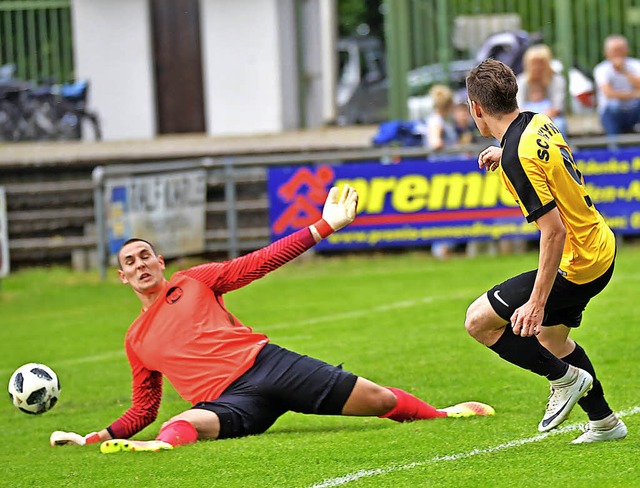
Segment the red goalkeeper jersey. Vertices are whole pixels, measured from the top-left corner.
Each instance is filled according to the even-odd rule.
[[[149,425],[156,418],[162,394],[162,375],[166,376],[181,397],[192,403],[215,400],[233,382],[252,366],[257,355],[268,341],[267,337],[245,326],[225,307],[222,294],[243,287],[298,256],[316,243],[307,227],[251,254],[222,263],[210,263],[175,273],[165,286],[163,293],[131,325],[125,337],[126,353],[131,366],[133,382],[132,404],[125,414],[107,428],[114,438],[127,438]]]

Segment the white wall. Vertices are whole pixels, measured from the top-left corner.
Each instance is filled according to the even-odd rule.
[[[154,86],[149,12],[147,0],[72,0],[73,25],[76,77],[90,79],[89,104],[99,114],[105,139],[141,139],[154,137],[156,132]]]
[[[294,2],[299,0],[278,0],[278,42],[280,65],[279,69],[280,77],[280,84],[279,89],[282,95],[281,102],[281,125],[284,130],[294,129],[300,126],[300,108],[298,102],[299,97],[298,66],[297,59],[298,53],[296,25],[296,12]]]
[[[336,117],[336,102],[337,68],[338,64],[337,55],[337,0],[320,0],[320,29],[322,84],[322,118],[324,123],[334,122]]]
[[[210,134],[230,134],[260,132],[275,132],[283,129],[281,80],[280,75],[280,53],[278,47],[278,19],[277,0],[201,0],[201,27],[207,127]]]

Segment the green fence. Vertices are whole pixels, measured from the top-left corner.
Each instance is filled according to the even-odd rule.
[[[23,80],[41,81],[49,79],[58,82],[73,80],[73,57],[70,0],[46,0],[14,1],[0,0],[0,65],[12,63],[16,66],[16,77]]]
[[[640,57],[640,0],[385,0],[386,15],[385,24],[391,83],[390,106],[392,117],[406,118],[406,99],[408,92],[406,85],[406,72],[413,68],[434,63],[440,63],[445,66],[457,59],[467,59],[473,56],[488,34],[501,30],[518,29],[541,34],[544,42],[551,46],[556,56],[564,62],[565,66],[576,66],[588,72],[602,59],[602,43],[609,34],[623,34],[628,38],[633,56]]]

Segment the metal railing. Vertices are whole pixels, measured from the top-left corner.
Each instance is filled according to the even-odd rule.
[[[265,246],[270,242],[270,225],[267,213],[269,205],[267,197],[267,171],[269,167],[285,165],[305,165],[318,163],[388,161],[404,158],[428,158],[431,152],[424,147],[376,147],[354,151],[329,151],[313,153],[279,154],[218,158],[208,157],[143,164],[127,164],[95,167],[93,173],[97,258],[100,274],[104,279],[109,263],[109,254],[107,248],[107,224],[105,212],[105,178],[150,174],[156,175],[177,170],[204,169],[207,173],[207,188],[217,187],[220,191],[215,200],[207,197],[206,211],[208,216],[205,231],[205,252],[223,252],[230,258],[238,256],[241,252]],[[636,145],[640,143],[638,135],[621,135],[614,139],[603,136],[570,139],[572,149]],[[488,144],[476,144],[445,149],[440,154],[478,154]],[[250,222],[240,217],[248,212],[254,212],[258,218]],[[213,227],[211,216],[215,213],[218,217]],[[255,186],[247,191],[248,185]]]
[[[62,161],[53,165],[33,165],[0,172],[0,185],[6,189],[10,257],[14,265],[62,263],[72,264],[78,269],[106,265],[104,242],[98,253],[99,237],[100,213],[95,213],[95,207],[105,200],[95,193],[97,189],[91,174],[95,167],[90,160],[77,169]],[[279,165],[293,165],[347,161],[393,161],[399,158],[412,158],[428,156],[429,152],[424,148],[372,147],[367,149],[209,158],[196,157],[184,158],[180,164],[206,168],[207,174],[205,252],[233,256],[262,247],[270,242],[269,205],[267,190],[268,167]],[[640,138],[636,135],[621,135],[614,141],[606,137],[571,138],[569,142],[572,148],[605,147],[614,143],[620,146],[640,145]],[[451,149],[451,151],[477,153],[487,145]],[[140,168],[143,164],[135,163],[130,166]],[[104,167],[120,165],[105,163]],[[165,164],[176,166],[174,162]]]
[[[23,80],[36,80],[53,79],[58,83],[73,80],[73,50],[70,0],[41,0],[7,1],[0,1],[0,65],[11,63],[17,67],[16,77]]]

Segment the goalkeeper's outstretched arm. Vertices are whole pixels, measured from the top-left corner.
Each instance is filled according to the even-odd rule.
[[[348,225],[355,220],[358,195],[355,189],[345,184],[341,194],[336,186],[329,191],[322,213],[322,218],[307,228],[302,229],[279,240],[263,248],[243,256],[228,261],[209,263],[193,267],[180,273],[202,282],[218,294],[223,294],[241,288],[273,271],[288,262],[294,259],[324,238]]]

